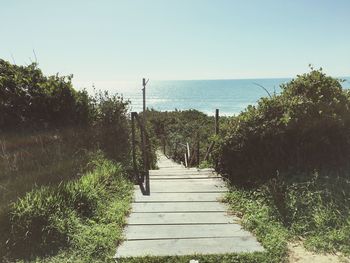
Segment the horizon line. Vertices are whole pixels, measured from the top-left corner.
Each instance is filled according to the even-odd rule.
[[[292,79],[297,77],[298,76],[302,75],[303,74],[299,74],[293,77],[258,77],[238,78],[207,78],[199,79],[201,78],[185,79],[152,79],[150,78],[151,81],[210,81],[231,80],[250,80],[271,79]],[[126,83],[130,82],[134,82],[138,81],[134,79],[132,81],[131,79],[125,80],[79,80],[75,79],[78,83],[86,82],[97,83],[105,82],[107,83],[111,83],[126,82]],[[325,75],[327,75],[337,79],[346,78],[350,78],[350,75],[346,76],[335,76],[327,74]],[[140,78],[140,84],[142,79],[143,78]],[[73,77],[73,81],[74,83],[74,75]]]

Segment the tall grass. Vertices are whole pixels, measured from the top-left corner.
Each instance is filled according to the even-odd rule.
[[[54,131],[4,134],[0,135],[0,213],[6,209],[10,203],[35,187],[43,185],[54,185],[64,181],[73,179],[78,177],[82,167],[84,167],[89,157],[88,151],[94,148],[86,144],[83,138],[85,132],[74,129],[66,129],[62,131]]]
[[[255,233],[266,249],[272,263],[286,261],[287,251],[287,242],[295,240],[302,240],[307,249],[318,252],[328,252],[335,253],[340,252],[346,255],[350,255],[350,183],[348,179],[324,172],[320,174],[316,172],[310,174],[297,174],[285,176],[281,176],[255,188],[248,189],[243,187],[233,186],[227,196],[227,200],[235,213],[242,218],[243,225],[249,230]]]
[[[101,155],[97,155],[89,165],[92,169],[77,180],[67,182],[54,186],[43,186],[28,193],[12,205],[10,211],[10,220],[11,228],[8,234],[7,246],[5,250],[8,258],[17,259],[25,258],[27,260],[33,259],[38,256],[46,258],[57,254],[67,253],[72,249],[89,259],[96,258],[110,257],[110,253],[114,246],[112,243],[121,238],[121,230],[125,216],[129,209],[132,185],[126,178],[126,174],[121,166],[105,159]],[[113,238],[109,232],[116,234]]]

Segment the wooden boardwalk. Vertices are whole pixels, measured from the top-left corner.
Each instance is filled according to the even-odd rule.
[[[116,258],[151,256],[167,256],[201,254],[218,254],[263,251],[262,247],[252,234],[242,229],[238,222],[238,218],[228,214],[226,205],[220,202],[227,190],[223,180],[209,169],[198,170],[194,168],[188,169],[167,159],[164,155],[160,155],[158,163],[159,170],[150,170],[151,194],[147,196],[142,195],[139,187],[135,185],[134,200],[131,214],[124,232],[125,240],[117,249]]]

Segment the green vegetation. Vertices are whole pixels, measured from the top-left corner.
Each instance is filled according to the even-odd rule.
[[[0,261],[23,261],[34,260],[40,262],[68,261],[73,262],[106,262],[113,256],[116,243],[120,241],[123,222],[128,211],[131,198],[132,182],[128,179],[131,165],[130,150],[130,121],[128,113],[129,102],[116,95],[111,96],[107,93],[97,93],[93,96],[88,96],[87,92],[74,90],[71,83],[72,76],[65,77],[55,76],[45,77],[36,64],[25,66],[12,65],[0,59],[0,195],[1,199],[0,210]]]
[[[161,112],[154,110],[149,110],[147,113],[148,125],[152,135],[155,137],[155,142],[159,147],[163,149],[165,145],[166,154],[173,159],[179,162],[184,162],[185,144],[189,143],[191,150],[191,155],[195,158],[197,149],[197,144],[198,140],[200,144],[200,153],[199,151],[200,160],[203,160],[210,142],[214,134],[214,118],[196,110],[190,110],[167,112]],[[195,164],[197,160],[193,159],[192,164]]]
[[[216,166],[217,170],[227,178],[231,185],[231,189],[226,198],[234,213],[241,217],[243,226],[255,234],[266,249],[264,253],[203,256],[165,257],[151,257],[123,260],[123,262],[188,262],[191,258],[204,262],[282,262],[286,260],[288,242],[301,239],[307,249],[316,251],[337,252],[350,256],[350,179],[348,161],[350,154],[350,92],[342,89],[339,81],[327,76],[320,70],[312,70],[308,73],[300,76],[283,86],[281,94],[259,99],[257,106],[250,106],[239,115],[229,118],[220,118],[220,135],[214,136],[214,118],[194,110],[167,112],[147,111],[148,129],[152,146],[148,149],[154,166],[155,148],[165,146],[167,154],[177,161],[183,161],[184,144],[189,142],[193,157],[200,141],[200,167]],[[130,145],[130,120],[128,114],[128,102],[117,96],[99,93],[92,97],[84,91],[74,91],[70,77],[44,76],[36,64],[22,67],[0,60],[0,198],[0,250],[2,261],[63,262],[111,262],[116,244],[121,241],[121,232],[131,199],[132,184],[128,178],[131,170]],[[203,160],[211,143],[215,146],[208,160]],[[142,159],[138,150],[138,165],[142,165]],[[199,160],[192,160],[192,164],[197,164]]]
[[[159,123],[152,121],[156,134],[162,134],[174,145],[176,136],[184,141],[195,142],[197,128],[205,131],[202,140],[208,143],[215,141],[211,159],[201,162],[200,167],[214,166],[214,160],[218,160],[217,170],[229,180],[232,188],[226,199],[233,211],[241,217],[243,226],[253,232],[266,249],[266,253],[252,261],[284,262],[287,256],[287,243],[296,240],[301,240],[307,249],[318,252],[339,252],[350,256],[350,179],[348,162],[350,151],[350,98],[348,90],[343,90],[339,80],[327,76],[320,70],[311,69],[309,73],[299,76],[290,82],[282,86],[282,93],[258,100],[257,106],[250,106],[239,115],[221,120],[219,136],[213,136],[213,119],[197,111],[164,113],[153,112],[156,120],[163,118]],[[177,160],[181,160],[182,155],[175,155],[169,146],[171,155]],[[190,114],[197,116],[187,119],[180,115]],[[163,122],[165,127],[158,128]],[[208,120],[200,123],[199,119]]]
[[[238,116],[231,119],[219,141],[219,146],[216,150],[216,155],[219,161],[218,170],[227,176],[235,187],[229,198],[234,209],[242,210],[243,214],[247,213],[246,226],[255,232],[267,248],[268,246],[265,233],[260,235],[260,228],[267,232],[271,226],[276,225],[276,232],[282,225],[292,238],[302,238],[307,249],[318,251],[350,253],[350,181],[348,161],[350,150],[350,103],[348,91],[342,89],[339,81],[327,76],[320,70],[312,70],[311,72],[298,77],[282,87],[282,94],[261,99],[256,107],[250,106]],[[258,218],[262,207],[269,207],[265,217]],[[254,213],[250,213],[250,204],[246,206],[242,200],[252,200]]]
[[[62,181],[77,178],[89,159],[89,153],[101,149],[108,158],[128,164],[130,151],[129,136],[128,102],[117,96],[111,96],[106,93],[98,93],[93,97],[89,97],[85,91],[76,91],[72,88],[71,77],[62,77],[56,76],[45,77],[35,63],[26,67],[13,65],[7,62],[0,60],[0,152],[0,194],[1,200],[0,211],[6,209],[9,203],[33,188],[41,185],[56,184]]]
[[[312,70],[311,72],[298,77],[287,84],[283,85],[281,94],[259,100],[257,106],[250,106],[238,116],[231,119],[220,139],[217,156],[219,163],[219,170],[236,184],[241,182],[243,185],[258,184],[285,172],[310,173],[315,169],[325,171],[337,171],[342,172],[347,166],[350,153],[350,103],[348,91],[343,90],[339,81],[325,75],[322,71]]]
[[[279,220],[279,216],[275,206],[268,193],[264,193],[260,188],[253,191],[245,191],[233,186],[227,196],[227,201],[231,207],[232,210],[237,216],[242,217],[242,225],[248,230],[255,234],[266,250],[264,257],[266,262],[284,262],[287,255],[287,242],[290,237],[290,235],[288,231]]]
[[[28,66],[21,66],[13,65],[1,59],[0,60],[0,130],[11,130],[28,127],[37,129],[50,127],[54,128],[58,127],[75,125],[85,125],[90,121],[91,113],[88,105],[90,101],[86,92],[78,92],[73,89],[71,82],[72,76],[61,77],[57,75],[45,77],[35,63]]]
[[[242,222],[243,226],[255,234],[260,242],[264,245],[272,262],[282,262],[287,257],[287,242],[295,240],[304,242],[304,246],[309,250],[319,252],[340,252],[346,255],[350,255],[349,221],[350,215],[349,211],[350,203],[350,182],[346,181],[342,178],[334,178],[314,173],[311,177],[299,174],[292,178],[279,177],[259,186],[248,189],[240,186],[233,186],[227,197],[227,201],[230,205],[234,213],[242,217]]]
[[[132,186],[121,166],[105,159],[102,155],[96,155],[89,164],[91,170],[77,180],[67,182],[54,187],[42,187],[29,192],[12,206],[10,223],[12,227],[10,234],[11,239],[7,242],[8,248],[8,258],[36,258],[35,262],[105,262],[113,257],[116,244],[121,241],[121,235],[125,217],[129,210],[132,196]],[[36,257],[40,255],[42,258]]]

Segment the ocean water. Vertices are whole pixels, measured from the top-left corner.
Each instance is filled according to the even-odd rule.
[[[254,105],[260,97],[268,96],[267,92],[260,86],[262,86],[271,94],[281,92],[280,85],[291,80],[283,77],[276,79],[243,79],[221,80],[186,80],[164,81],[154,81],[150,80],[146,87],[146,106],[157,110],[164,111],[195,109],[210,115],[214,115],[215,109],[220,109],[220,115],[224,115],[229,116],[237,114],[243,110],[249,105]],[[132,87],[125,88],[117,92],[131,101],[131,111],[142,111],[142,87],[140,82],[139,88],[136,84]],[[343,88],[350,88],[350,77],[342,78],[346,80],[343,84]]]

